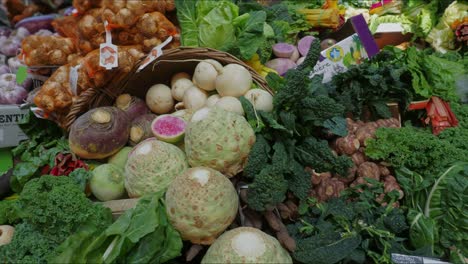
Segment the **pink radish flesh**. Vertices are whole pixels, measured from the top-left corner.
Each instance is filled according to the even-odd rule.
[[[273,52],[277,58],[290,58],[294,52],[295,48],[293,45],[286,43],[278,43],[273,46]]]
[[[301,55],[305,57],[307,54],[313,41],[315,40],[315,37],[311,36],[306,36],[299,40],[298,44],[298,48]]]
[[[185,122],[182,118],[174,116],[161,116],[163,117],[156,118],[153,122],[152,128],[155,135],[158,135],[162,137],[166,137],[175,136],[179,135],[185,131],[185,126],[186,126]]]

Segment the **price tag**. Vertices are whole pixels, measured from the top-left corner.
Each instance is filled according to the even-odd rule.
[[[78,95],[77,87],[78,77],[78,69],[82,68],[81,67],[81,64],[80,64],[73,67],[70,67],[69,76],[69,84],[73,95],[76,96]]]
[[[118,67],[118,48],[117,46],[112,44],[112,37],[110,29],[108,27],[108,23],[109,22],[105,21],[106,41],[105,43],[100,44],[100,66],[105,68],[108,70]]]
[[[163,54],[163,50],[162,49],[172,41],[173,37],[171,36],[170,36],[162,43],[152,49],[140,66],[137,71],[138,72],[139,72],[145,68],[148,65]]]

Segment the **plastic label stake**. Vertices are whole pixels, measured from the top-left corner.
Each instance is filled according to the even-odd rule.
[[[69,84],[73,95],[76,96],[78,95],[77,87],[78,77],[78,69],[82,68],[81,67],[81,64],[77,65],[72,67],[70,67],[69,76]]]
[[[100,66],[105,68],[108,70],[118,67],[118,48],[116,45],[112,44],[112,37],[111,32],[108,26],[108,22],[106,20],[104,23],[105,27],[106,37],[106,42],[101,44],[100,45]]]
[[[137,72],[139,72],[145,68],[148,65],[163,54],[163,50],[162,49],[172,41],[173,37],[171,36],[170,36],[162,43],[153,48],[142,63],[138,69]]]

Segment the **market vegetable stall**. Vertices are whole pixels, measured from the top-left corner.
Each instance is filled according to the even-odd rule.
[[[354,1],[348,0],[283,1],[179,0],[157,1],[36,1],[28,7],[20,0],[7,0],[0,10],[1,35],[0,105],[24,111],[16,116],[1,115],[0,142],[0,263],[405,263],[407,259],[467,264],[468,251],[468,106],[466,40],[468,5],[465,1]]]

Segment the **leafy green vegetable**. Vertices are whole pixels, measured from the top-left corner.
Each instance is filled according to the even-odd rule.
[[[386,48],[371,59],[366,61],[359,65],[353,65],[345,72],[335,75],[331,81],[329,89],[333,91],[333,97],[345,107],[346,112],[350,112],[354,114],[355,118],[360,118],[366,114],[365,109],[368,109],[373,119],[384,118],[391,118],[391,113],[386,103],[394,102],[399,103],[401,110],[404,110],[411,101],[416,98],[415,94],[412,90],[411,85],[412,77],[406,65],[402,60],[404,53],[396,48]]]
[[[3,200],[1,201],[0,202],[0,225],[6,225],[6,224],[10,225],[15,223],[19,221],[21,217],[20,214],[21,214],[21,210],[16,200]]]
[[[165,205],[163,199],[164,192],[159,192],[142,197],[135,208],[128,210],[111,225],[101,232],[86,226],[71,236],[57,250],[61,253],[49,261],[55,263],[64,263],[70,260],[86,263],[164,263],[180,255],[182,247],[182,241],[180,235],[170,224],[166,214]]]
[[[13,155],[20,158],[21,162],[15,165],[11,179],[11,186],[14,192],[20,192],[25,184],[31,179],[42,175],[41,170],[46,165],[53,167],[56,155],[61,152],[65,153],[69,151],[68,141],[63,136],[64,132],[54,123],[48,120],[39,119],[30,111],[19,124],[24,133],[30,138],[22,142],[15,148],[12,151]]]
[[[352,165],[351,159],[344,156],[334,156],[326,140],[316,139],[330,134],[347,135],[346,123],[344,116],[344,108],[326,94],[318,78],[309,79],[309,72],[318,59],[320,48],[319,42],[315,41],[303,64],[295,70],[290,70],[286,75],[284,80],[274,75],[267,75],[268,85],[278,92],[274,97],[274,110],[270,113],[256,111],[247,99],[240,98],[248,121],[257,133],[257,139],[251,151],[243,175],[253,180],[248,189],[248,203],[251,208],[260,211],[273,207],[284,199],[288,190],[303,201],[307,198],[311,187],[310,174],[305,171],[304,167],[311,167],[320,172],[327,171],[344,174]]]
[[[199,1],[183,0],[175,0],[177,11],[182,30],[181,35],[181,41],[183,46],[208,47],[228,52],[244,60],[249,60],[257,52],[261,54],[267,50],[268,44],[272,44],[271,43],[267,34],[268,27],[266,27],[266,13],[261,10],[239,16],[239,7],[229,0],[215,1],[203,0]],[[267,55],[263,53],[262,57],[264,60]],[[268,57],[272,54],[270,50]]]
[[[370,261],[377,263],[391,263],[390,253],[398,251],[405,246],[400,237],[404,237],[408,229],[408,225],[403,210],[395,208],[391,205],[399,196],[395,193],[386,194],[383,199],[389,205],[383,206],[376,201],[376,197],[383,193],[383,184],[372,180],[372,186],[364,184],[346,190],[341,197],[331,199],[323,203],[316,203],[315,199],[308,199],[309,207],[302,215],[299,221],[288,226],[288,230],[296,241],[297,249],[292,255],[295,260],[304,263],[328,263],[347,262],[366,263]]]
[[[16,211],[23,222],[16,226],[15,234],[11,243],[7,245],[0,247],[0,259],[4,260],[8,263],[45,263],[46,259],[56,254],[55,248],[84,225],[91,225],[97,229],[103,229],[111,223],[111,214],[110,210],[90,201],[72,179],[64,176],[43,176],[28,182],[21,193],[19,199],[15,201]]]

